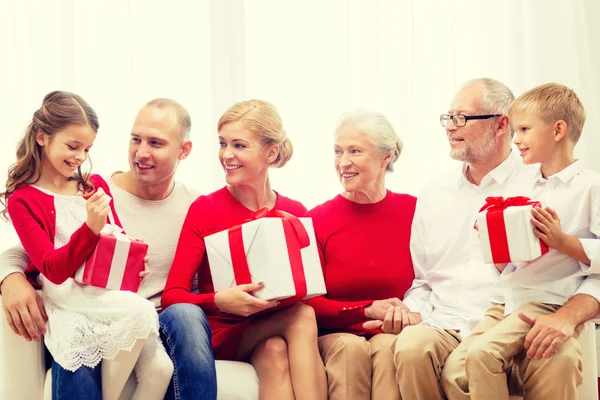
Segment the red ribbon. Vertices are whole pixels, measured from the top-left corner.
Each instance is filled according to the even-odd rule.
[[[494,263],[506,263],[511,262],[506,228],[505,224],[503,211],[507,208],[513,206],[519,206],[530,205],[534,207],[541,207],[540,201],[532,201],[529,197],[518,196],[516,197],[510,197],[506,199],[502,197],[487,197],[485,205],[481,208],[479,212],[486,211],[486,219],[491,252]],[[540,239],[541,255],[549,251],[548,246]]]
[[[245,220],[242,224],[235,225],[228,230],[229,244],[234,275],[237,285],[251,283],[252,281],[244,248],[242,229],[243,223],[266,217],[273,217],[281,219],[283,226],[286,242],[296,294],[292,299],[286,299],[286,302],[295,302],[305,297],[307,293],[306,282],[301,254],[301,249],[310,246],[310,240],[307,232],[304,226],[297,217],[284,211],[274,210],[269,211],[265,208],[255,212],[250,219]]]

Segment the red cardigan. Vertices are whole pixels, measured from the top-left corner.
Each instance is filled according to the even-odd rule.
[[[244,317],[220,313],[214,302],[215,293],[212,281],[208,259],[205,252],[204,236],[227,229],[252,217],[254,212],[239,203],[226,187],[207,195],[198,197],[190,207],[182,228],[177,248],[161,301],[163,309],[177,303],[187,303],[199,305],[206,314],[212,331],[212,341],[215,358],[220,359],[234,359],[236,354],[243,334],[252,317]],[[306,208],[300,203],[278,194],[274,209],[285,211],[302,218],[306,213]],[[199,293],[191,293],[192,281],[197,272],[198,276]]]
[[[56,284],[61,284],[72,276],[93,251],[100,237],[91,231],[85,222],[73,233],[68,243],[55,250],[54,241],[56,226],[56,211],[54,205],[54,196],[45,193],[29,185],[19,188],[10,195],[7,206],[11,221],[30,260],[29,264],[25,272],[31,283],[38,287],[37,277],[40,272],[49,280]],[[110,191],[106,182],[98,175],[91,175],[90,182],[96,189],[102,187],[106,193],[110,195]],[[114,203],[111,199],[110,205],[117,224],[120,225],[114,209]]]
[[[321,335],[336,332],[347,332],[365,336],[370,336],[382,331],[365,331],[361,326],[367,320],[364,309],[375,300],[397,297],[402,299],[414,279],[414,274],[409,245],[411,226],[416,204],[416,198],[410,195],[394,193],[388,190],[386,196],[382,201],[372,204],[359,204],[351,201],[340,195],[309,211],[307,216],[312,217],[321,257],[327,291],[327,295],[306,301],[315,309]]]

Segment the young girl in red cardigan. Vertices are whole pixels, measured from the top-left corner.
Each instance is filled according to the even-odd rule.
[[[67,92],[55,91],[46,96],[41,107],[35,112],[26,132],[17,149],[17,162],[9,169],[5,192],[0,194],[0,198],[7,207],[1,214],[6,218],[7,211],[31,262],[26,272],[30,279],[44,287],[43,299],[48,319],[44,341],[54,360],[54,370],[61,368],[74,372],[81,368],[95,368],[102,360],[102,399],[118,399],[133,368],[137,375],[139,383],[134,399],[162,399],[168,387],[173,369],[172,363],[158,339],[158,318],[152,303],[133,292],[103,289],[78,283],[72,277],[94,250],[109,213],[118,221],[106,182],[99,176],[82,173],[81,166],[87,159],[99,126],[97,114],[81,97]]]
[[[181,232],[177,249],[162,298],[163,309],[177,303],[181,306],[201,307],[206,314],[211,328],[215,358],[248,361],[254,365],[259,379],[259,399],[295,399],[318,400],[327,398],[326,377],[317,346],[317,330],[314,312],[311,307],[298,303],[287,308],[273,309],[279,306],[278,302],[259,300],[250,294],[263,288],[260,283],[242,285],[215,293],[205,249],[204,236],[227,229],[252,217],[255,212],[263,208],[281,210],[300,217],[306,213],[306,208],[300,203],[280,195],[271,188],[268,171],[270,167],[282,167],[292,156],[292,146],[283,129],[281,118],[273,105],[265,101],[251,100],[235,104],[225,112],[218,122],[219,145],[219,161],[226,175],[227,186],[208,195],[199,197],[190,207]],[[192,282],[197,273],[200,293],[191,293]],[[256,314],[266,309],[271,309],[268,313]]]

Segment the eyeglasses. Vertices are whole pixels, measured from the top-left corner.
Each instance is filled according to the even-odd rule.
[[[498,116],[500,116],[503,114],[491,114],[481,115],[469,116],[462,114],[457,114],[453,115],[447,114],[441,114],[440,117],[440,124],[445,128],[451,119],[456,127],[462,127],[466,125],[467,121],[472,120],[482,120],[487,119]]]

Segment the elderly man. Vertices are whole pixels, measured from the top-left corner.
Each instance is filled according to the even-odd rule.
[[[406,311],[397,310],[400,329],[407,325],[392,343],[397,380],[402,398],[413,400],[444,399],[444,392],[469,399],[468,391],[461,379],[464,374],[464,360],[470,341],[487,328],[480,326],[472,332],[488,307],[499,273],[493,268],[487,268],[483,261],[477,232],[473,228],[476,214],[488,196],[516,196],[522,182],[533,181],[534,168],[524,166],[511,149],[512,130],[506,110],[515,97],[506,86],[494,80],[484,78],[466,82],[453,99],[450,110],[439,118],[446,131],[452,158],[463,162],[462,168],[427,186],[418,199],[411,235],[411,251],[416,277],[404,300],[405,305],[423,320],[418,326],[419,317],[408,318]],[[599,311],[600,285],[589,277],[569,302],[555,314],[528,321],[533,323],[527,355],[518,358],[510,378],[511,388],[520,395],[524,391],[529,399],[567,398],[563,394],[574,393],[581,364],[580,353],[558,351],[552,358],[542,358],[554,338],[559,336],[563,342],[572,337],[577,326],[594,317]],[[559,378],[548,371],[561,371]]]
[[[174,174],[180,161],[188,156],[193,145],[189,139],[191,120],[186,108],[171,99],[156,99],[147,103],[139,112],[130,135],[129,146],[129,171],[115,173],[107,180],[114,198],[118,214],[128,234],[142,239],[149,244],[149,266],[151,273],[146,281],[140,288],[140,294],[160,306],[160,299],[176,248],[180,231],[189,206],[198,196],[197,192],[174,180]],[[205,315],[199,307],[172,307],[159,315],[161,338],[175,366],[175,372],[167,394],[168,399],[216,399],[216,374],[211,345],[211,335]],[[45,313],[41,299],[22,273],[27,263],[27,256],[19,246],[6,251],[0,258],[0,287],[9,324],[15,332],[28,340],[40,341],[40,335],[45,333]],[[53,363],[52,371],[53,399],[102,399],[100,366],[93,369],[83,367],[72,373]]]

